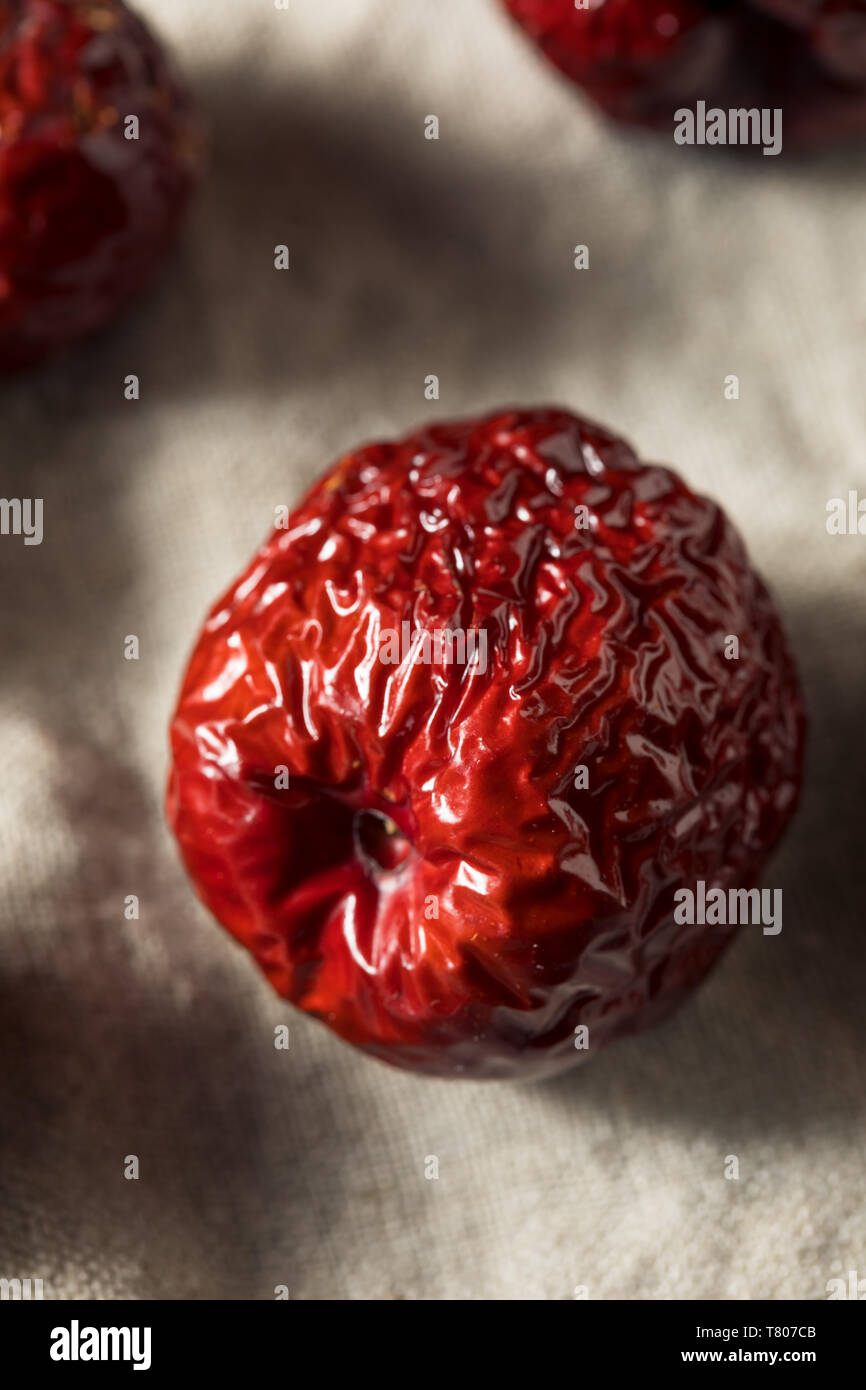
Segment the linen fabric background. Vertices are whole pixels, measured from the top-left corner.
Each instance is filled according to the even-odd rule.
[[[509,24],[494,0],[293,0],[285,13],[266,0],[141,0],[197,92],[211,129],[211,164],[179,249],[154,290],[114,327],[54,365],[0,384],[3,496],[44,498],[44,543],[0,538],[3,594],[0,1006],[0,1276],[43,1278],[46,1298],[272,1298],[279,1283],[296,1299],[572,1299],[578,1285],[593,1299],[825,1298],[828,1279],[866,1270],[863,769],[866,538],[828,536],[825,506],[864,479],[866,278],[862,148],[798,158],[739,157],[609,128]],[[803,672],[812,718],[805,803],[765,882],[784,891],[781,936],[746,927],[706,986],[664,1027],[611,1047],[582,1070],[542,1085],[447,1083],[401,1074],[356,1053],[274,996],[251,960],[198,906],[163,819],[167,727],[184,663],[206,609],[245,565],[273,521],[334,458],[364,440],[511,403],[563,403],[624,433],[647,460],[668,462],[729,509],[783,609]],[[125,374],[140,374],[141,401],[123,400]],[[274,1027],[290,1022],[291,1050],[275,1051]],[[290,246],[291,270],[274,270],[276,244]],[[140,637],[141,660],[124,660],[125,635]],[[423,399],[427,374],[440,376],[441,400]],[[573,269],[575,245],[590,247],[590,270]],[[124,920],[126,895],[140,896],[140,921]],[[423,139],[428,114],[441,121],[439,142]],[[739,375],[740,400],[725,400],[724,379]],[[129,1154],[140,1159],[139,1181],[122,1176]],[[739,1158],[739,1181],[724,1179],[726,1156]],[[428,1155],[439,1158],[439,1180],[424,1178]]]

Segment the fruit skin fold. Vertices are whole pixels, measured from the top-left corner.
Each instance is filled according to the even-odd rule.
[[[752,888],[797,805],[806,721],[795,667],[773,603],[725,514],[664,467],[641,464],[625,441],[563,410],[544,408],[431,425],[400,441],[369,445],[339,460],[265,543],[244,575],[214,606],[192,654],[172,723],[168,813],[186,866],[203,902],[254,956],[276,990],[364,1051],[402,1067],[443,1076],[528,1077],[554,1073],[592,1056],[605,1041],[658,1021],[701,980],[731,939],[731,927],[676,924],[674,893],[701,880],[721,888]],[[456,629],[486,634],[487,662],[445,660],[433,644],[430,663],[405,650],[399,663],[381,660],[384,636],[406,622],[414,634]]]
[[[175,236],[203,158],[200,126],[158,43],[136,16],[116,0],[0,0],[0,371],[31,366],[103,326],[149,281]]]

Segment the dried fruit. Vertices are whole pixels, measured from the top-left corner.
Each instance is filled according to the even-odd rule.
[[[201,142],[188,102],[169,70],[160,47],[139,20],[117,0],[0,0],[0,368],[9,369],[31,364],[104,324],[150,277],[174,235],[194,178]]]
[[[619,120],[668,129],[675,112],[701,99],[714,108],[783,109],[788,143],[803,144],[855,134],[866,128],[866,0],[590,0],[588,8],[577,8],[572,0],[502,0],[504,6],[558,68],[576,81],[607,114]]]
[[[556,1071],[581,1060],[574,1029],[589,1027],[589,1049],[661,1018],[702,978],[730,939],[730,929],[674,922],[674,892],[697,881],[750,889],[794,810],[799,792],[804,719],[796,672],[773,604],[725,514],[663,467],[643,464],[614,434],[561,410],[538,408],[431,426],[399,442],[369,445],[343,458],[315,486],[210,614],[187,669],[172,727],[168,815],[202,901],[253,954],[277,991],[367,1052],[407,1068],[446,1075],[527,1076]]]
[[[502,0],[514,18],[539,43],[546,56],[569,77],[578,82],[607,113],[621,120],[641,121],[666,108],[675,93],[678,105],[687,93],[698,98],[716,80],[728,53],[728,34],[725,24],[699,0],[607,0],[588,9],[576,9],[573,0]]]

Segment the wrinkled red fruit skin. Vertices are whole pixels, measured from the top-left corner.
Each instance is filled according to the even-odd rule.
[[[709,107],[753,107],[784,110],[784,144],[802,147],[861,134],[866,128],[866,0],[597,0],[592,9],[575,9],[574,0],[500,0],[505,8],[555,66],[577,83],[606,114],[621,121],[669,131],[676,111],[703,99]]]
[[[198,131],[187,100],[170,73],[161,49],[139,20],[117,0],[0,0],[0,370],[11,370],[33,364],[102,326],[148,281],[174,237],[193,183],[201,152]],[[139,139],[125,139],[124,121],[130,114],[139,118]]]
[[[716,504],[694,495],[669,469],[641,464],[629,446],[605,430],[559,409],[535,409],[429,426],[400,442],[371,445],[341,459],[265,544],[243,576],[214,606],[191,658],[172,725],[168,813],[188,871],[204,903],[253,954],[277,991],[370,1054],[418,1072],[479,1077],[531,1077],[565,1069],[588,1055],[575,1049],[575,1026],[590,1025],[590,1048],[661,1019],[704,976],[730,939],[730,929],[674,924],[674,891],[702,879],[716,886],[751,888],[795,808],[800,785],[804,716],[796,673],[776,611],[736,532]],[[386,666],[379,658],[379,635],[406,620],[412,633],[454,626],[487,631],[488,663]],[[399,827],[391,856],[369,844],[386,825],[372,811]],[[729,634],[740,638],[739,661],[723,655]],[[290,771],[289,791],[274,787],[279,768]],[[579,766],[588,768],[589,789],[575,786]]]

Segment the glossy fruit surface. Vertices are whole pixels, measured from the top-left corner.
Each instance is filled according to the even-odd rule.
[[[100,327],[147,282],[174,235],[192,185],[199,156],[199,135],[186,99],[170,73],[160,47],[137,18],[118,0],[0,0],[0,369],[29,365]]]
[[[579,85],[598,106],[614,119],[669,130],[675,112],[700,100],[715,108],[783,109],[788,144],[802,145],[854,135],[866,129],[866,0],[666,0],[589,0],[589,8],[576,8],[573,0],[500,0],[504,6],[552,63]]]
[[[640,463],[627,443],[563,410],[537,408],[431,426],[397,442],[370,445],[344,457],[320,480],[211,612],[189,663],[172,726],[168,815],[202,901],[255,957],[277,991],[369,1053],[411,1069],[447,1075],[532,1077],[578,1063],[607,1039],[659,1019],[701,979],[732,936],[728,928],[676,925],[673,894],[700,879],[721,887],[752,887],[798,802],[804,719],[796,674],[774,606],[726,516],[664,468]],[[577,1026],[589,1026],[589,1052],[574,1047]],[[739,659],[725,656],[730,636],[739,640]]]

